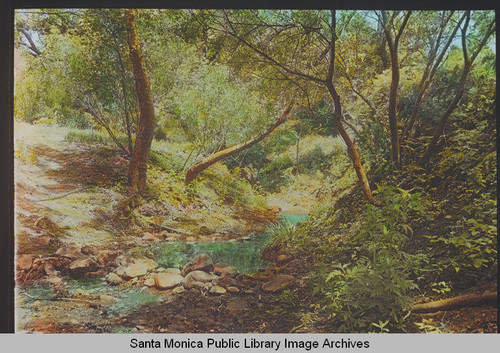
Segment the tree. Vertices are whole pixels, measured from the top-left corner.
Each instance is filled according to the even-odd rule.
[[[134,150],[130,161],[128,173],[130,187],[133,193],[143,193],[146,184],[147,166],[151,145],[154,136],[155,120],[155,116],[150,83],[138,36],[134,10],[128,9],[125,12],[125,18],[127,26],[128,38],[128,43],[135,82],[139,105],[139,110],[140,114],[138,123]]]
[[[457,107],[464,93],[466,81],[475,61],[481,50],[486,44],[491,35],[495,32],[495,19],[491,20],[484,30],[472,53],[469,53],[467,46],[467,32],[471,18],[471,11],[466,11],[466,18],[462,30],[462,41],[461,39],[463,58],[464,62],[462,71],[455,96],[448,105],[440,120],[421,160],[419,164],[423,165],[427,164],[432,156],[436,151],[437,143],[443,132],[446,124],[449,118],[453,113]]]
[[[292,11],[287,10],[270,14],[265,11],[222,12],[222,18],[215,29],[234,38],[238,46],[242,44],[261,58],[257,61],[263,61],[273,69],[275,80],[290,81],[304,90],[303,81],[314,85],[316,89],[320,86],[329,94],[334,107],[333,122],[336,129],[346,144],[348,154],[352,161],[357,176],[358,182],[366,199],[372,203],[378,203],[373,195],[356,145],[344,128],[341,99],[334,81],[334,76],[336,56],[337,28],[336,11]],[[308,99],[310,95],[306,92]]]
[[[398,97],[398,89],[400,74],[398,51],[400,39],[411,15],[411,11],[407,11],[402,20],[401,24],[395,33],[390,29],[395,28],[395,23],[398,13],[399,12],[393,12],[389,19],[387,19],[387,12],[383,10],[380,17],[389,51],[391,66],[391,81],[389,97],[389,103],[388,114],[390,130],[391,154],[391,159],[395,164],[398,169],[401,165],[400,148],[397,111]]]
[[[199,173],[219,161],[235,155],[251,147],[264,139],[273,132],[276,128],[282,124],[288,119],[291,110],[295,102],[291,102],[280,117],[262,133],[249,141],[239,144],[233,146],[217,152],[190,167],[186,173],[185,182],[189,183],[196,178]]]

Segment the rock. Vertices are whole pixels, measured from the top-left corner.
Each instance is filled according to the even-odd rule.
[[[146,275],[149,269],[148,265],[144,263],[134,263],[126,268],[123,274],[123,277],[129,279]]]
[[[153,252],[149,251],[151,250],[146,250],[144,255],[148,258],[150,259],[154,259],[154,255]]]
[[[89,258],[82,258],[84,259],[79,259],[74,261],[70,263],[69,268],[73,277],[77,278],[82,277],[85,273],[90,272],[96,271],[99,267],[97,263],[93,260]]]
[[[262,290],[269,292],[275,292],[284,289],[295,281],[294,277],[289,275],[284,274],[280,274],[280,275],[273,276],[270,280],[262,285]]]
[[[175,274],[181,275],[181,270],[177,268],[166,268],[168,269],[164,269],[164,272]]]
[[[226,276],[232,276],[236,274],[237,272],[235,268],[231,266],[225,264],[217,263],[219,264],[215,264],[214,267],[213,271],[214,273],[223,277]]]
[[[154,287],[155,285],[155,279],[153,278],[148,278],[144,281],[144,285],[147,287]]]
[[[184,279],[182,281],[183,286],[187,288],[193,288],[194,284],[194,282],[198,282],[203,283],[210,282],[213,280],[218,279],[218,277],[212,274],[207,273],[202,271],[193,271],[189,273],[188,273]]]
[[[63,281],[62,278],[61,278],[57,276],[49,276],[47,279],[47,281],[53,285],[58,286],[62,285]]]
[[[36,257],[36,255],[32,254],[23,254],[17,257],[17,267],[21,270],[26,271],[30,270],[33,264],[33,262]]]
[[[126,268],[124,267],[119,267],[115,269],[114,273],[121,277],[123,277],[125,273]]]
[[[291,260],[291,256],[286,254],[280,254],[277,258],[278,263],[283,263],[289,260],[290,258]]]
[[[137,264],[142,264],[146,266],[147,266],[148,270],[154,270],[158,266],[156,262],[153,260],[149,258],[135,258],[134,260],[134,264],[139,265]]]
[[[202,283],[204,282],[195,281],[193,283],[192,281],[192,286],[201,290],[204,292],[205,292],[210,289],[211,285],[212,286],[210,282]]]
[[[94,272],[87,272],[84,276],[85,278],[92,277],[102,277],[106,275],[106,271],[105,273],[104,269],[100,269]]]
[[[122,281],[122,280],[118,274],[114,273],[109,273],[105,278],[106,282],[111,285],[119,285]]]
[[[92,255],[96,255],[97,251],[97,248],[95,246],[89,245],[84,245],[83,247],[82,245],[81,252],[84,254],[89,256]]]
[[[238,293],[240,292],[239,288],[233,286],[229,286],[225,289],[229,292],[232,293]]]
[[[172,291],[173,294],[179,294],[185,291],[184,287],[182,286],[179,286],[175,287]]]
[[[102,250],[98,252],[97,251],[96,259],[98,263],[102,266],[105,266],[114,261],[115,261],[119,254],[119,252],[115,250],[109,250],[105,249],[107,250]]]
[[[145,232],[142,238],[142,240],[147,241],[155,241],[159,239],[153,234],[148,232],[147,232]]]
[[[80,247],[77,247],[79,246],[72,244],[68,244],[70,245],[64,245],[61,247],[56,251],[56,255],[69,258],[73,260],[85,258],[85,255],[80,251]]]
[[[88,299],[90,296],[88,292],[82,289],[78,289],[74,292],[73,297],[80,299]]]
[[[43,246],[48,246],[51,242],[52,240],[50,236],[39,236],[41,237],[37,237],[36,240],[37,243]]]
[[[101,304],[104,305],[108,306],[112,305],[116,303],[116,299],[112,296],[108,295],[100,295],[99,299]]]
[[[217,285],[213,285],[209,290],[210,295],[211,294],[218,295],[225,294],[227,292],[226,289]]]
[[[59,274],[59,271],[56,270],[53,265],[49,262],[44,262],[44,269],[45,273],[49,276],[55,276]]]
[[[114,263],[117,266],[122,267],[126,267],[130,265],[134,264],[134,259],[132,256],[128,255],[120,255],[115,258]]]
[[[159,289],[167,289],[175,287],[182,283],[183,277],[177,274],[169,273],[165,272],[157,275],[155,279],[155,286]]]
[[[182,273],[184,276],[189,273],[193,271],[200,271],[211,272],[214,268],[212,260],[208,255],[200,255],[188,263],[183,270]]]

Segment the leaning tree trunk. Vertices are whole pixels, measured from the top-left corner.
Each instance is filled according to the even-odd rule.
[[[128,178],[132,193],[142,193],[145,187],[147,171],[147,162],[149,157],[150,149],[154,133],[155,122],[154,109],[149,78],[146,71],[146,67],[138,37],[136,24],[134,10],[126,9],[126,19],[130,57],[132,65],[139,105],[139,118],[133,154],[129,165]]]
[[[190,167],[186,173],[185,182],[187,184],[194,180],[198,175],[202,171],[219,161],[230,157],[238,153],[251,147],[268,136],[273,131],[287,120],[290,112],[295,102],[291,102],[280,117],[266,130],[261,134],[247,142],[235,145],[213,154]]]
[[[333,80],[335,61],[335,46],[337,38],[336,31],[336,10],[330,10],[331,14],[331,30],[330,55],[328,69],[326,79],[324,82],[329,92],[334,104],[334,123],[336,128],[346,144],[348,154],[352,161],[357,176],[358,182],[365,196],[369,202],[376,205],[380,204],[372,194],[368,179],[361,162],[361,158],[354,143],[349,136],[342,123],[342,107],[339,95],[334,85]]]
[[[370,203],[377,205],[379,205],[379,201],[377,201],[373,195],[365,172],[362,164],[360,155],[355,145],[342,124],[342,109],[339,96],[331,81],[327,82],[327,86],[334,103],[335,108],[334,117],[334,123],[336,128],[346,144],[348,154],[353,163],[354,168],[356,173],[358,182],[365,196]]]

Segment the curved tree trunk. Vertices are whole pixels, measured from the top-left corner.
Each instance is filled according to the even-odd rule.
[[[261,134],[247,142],[235,145],[213,154],[190,167],[186,173],[185,182],[187,184],[194,180],[198,175],[202,171],[219,161],[225,159],[251,147],[268,136],[274,130],[288,119],[291,110],[295,102],[291,102],[280,117],[265,131]]]
[[[133,154],[130,162],[128,174],[130,187],[133,193],[142,193],[145,187],[147,171],[147,162],[149,157],[150,149],[154,133],[155,122],[154,109],[149,78],[147,74],[144,60],[138,37],[134,11],[128,8],[125,13],[128,35],[128,42],[136,89],[138,97],[140,114],[137,129],[136,137]]]

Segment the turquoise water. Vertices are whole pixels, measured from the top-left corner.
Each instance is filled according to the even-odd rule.
[[[294,225],[307,219],[308,215],[306,214],[283,214],[281,218],[283,220],[287,221],[292,225]]]
[[[224,263],[234,267],[241,273],[253,273],[265,268],[268,262],[261,258],[261,254],[269,240],[269,234],[265,232],[255,235],[249,239],[238,241],[227,241],[204,243],[171,242],[153,245],[149,249],[154,255],[155,259],[160,266],[180,268],[187,264],[193,258],[201,254],[207,254],[213,259],[214,263]],[[282,219],[293,225],[306,219],[308,215],[282,215]]]

